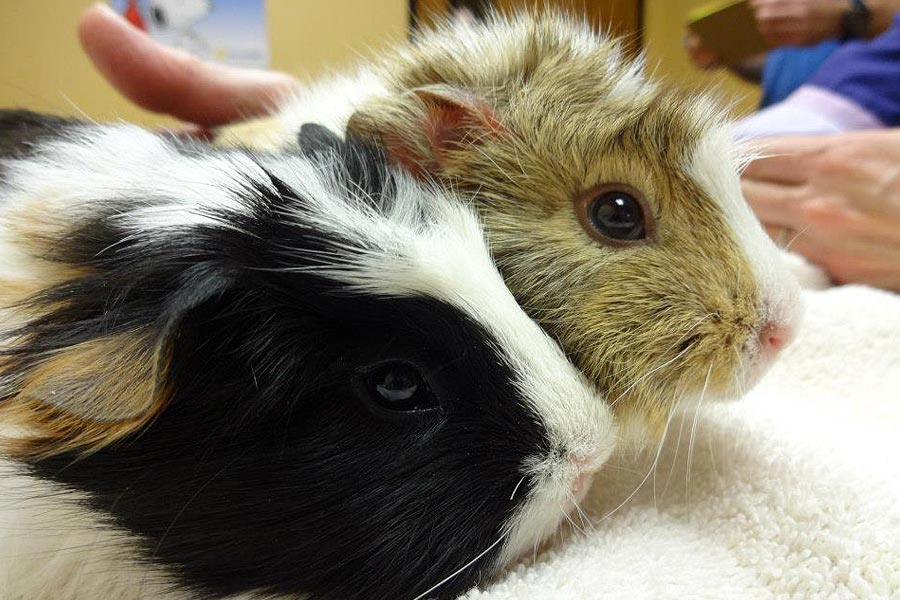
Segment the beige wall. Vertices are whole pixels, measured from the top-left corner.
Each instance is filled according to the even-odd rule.
[[[148,124],[160,124],[163,120],[134,107],[115,93],[95,71],[81,51],[76,34],[78,16],[92,2],[80,0],[0,0],[0,108],[21,107],[67,115],[85,114],[97,120],[122,119]],[[303,78],[316,75],[329,67],[345,65],[367,50],[406,37],[408,0],[267,0],[267,9],[272,67],[297,74]]]
[[[147,124],[161,124],[161,119],[135,108],[116,94],[93,69],[80,49],[75,32],[78,15],[91,3],[86,0],[0,0],[0,107],[19,107],[70,115],[80,112],[99,120],[121,118]],[[405,38],[408,0],[268,0],[267,7],[272,67],[306,77],[315,76],[330,67],[339,67],[386,43]],[[699,72],[688,63],[681,45],[685,16],[689,10],[708,0],[644,0],[644,37],[650,65],[658,65],[658,72],[681,85],[695,87],[720,82],[727,99],[744,99],[739,105],[743,110],[751,110],[758,98],[756,89],[721,73],[711,75]]]
[[[738,112],[748,112],[754,109],[759,99],[759,91],[757,87],[743,82],[724,71],[709,73],[701,72],[690,64],[682,46],[685,18],[689,11],[699,6],[709,3],[710,0],[645,0],[644,13],[644,41],[650,67],[656,66],[658,73],[681,86],[692,88],[706,88],[712,85],[719,86],[725,99],[730,102],[735,101]]]

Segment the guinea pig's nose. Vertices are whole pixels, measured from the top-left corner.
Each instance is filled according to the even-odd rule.
[[[568,452],[567,458],[571,465],[575,466],[576,474],[572,484],[572,495],[580,502],[592,482],[594,474],[598,471],[602,464],[602,462],[599,457],[588,454],[584,454],[573,452]]]
[[[575,467],[578,472],[590,473],[594,473],[602,466],[602,462],[599,457],[591,453],[585,453],[572,451],[567,453],[566,457],[571,464]]]
[[[794,336],[794,328],[788,324],[772,322],[768,322],[761,328],[758,336],[761,354],[768,358],[774,357],[786,346],[791,342]]]

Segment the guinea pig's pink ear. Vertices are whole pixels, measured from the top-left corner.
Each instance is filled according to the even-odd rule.
[[[436,84],[417,88],[399,98],[386,97],[375,100],[364,106],[350,118],[347,128],[347,135],[376,142],[383,146],[392,160],[417,175],[442,173],[452,169],[466,147],[477,145],[488,136],[503,132],[503,126],[492,106],[485,100],[469,92],[449,85]]]

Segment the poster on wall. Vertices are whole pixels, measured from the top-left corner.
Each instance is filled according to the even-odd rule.
[[[264,0],[113,0],[112,7],[131,23],[163,44],[186,51],[201,58],[235,66],[265,68],[269,66],[269,55]]]

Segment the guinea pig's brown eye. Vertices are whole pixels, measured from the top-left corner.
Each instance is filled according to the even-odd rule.
[[[370,398],[379,408],[397,412],[419,412],[439,407],[437,400],[430,391],[420,371],[412,364],[402,361],[391,361],[379,365],[369,371],[366,376],[366,387]]]
[[[642,243],[651,237],[652,229],[642,196],[638,191],[624,184],[607,184],[587,191],[575,199],[575,211],[580,224],[591,237],[608,245],[621,247]]]

